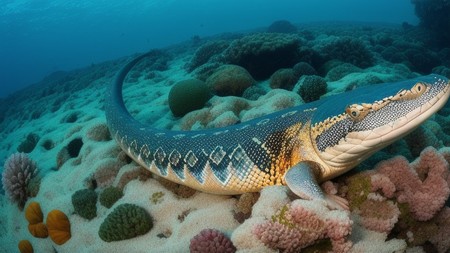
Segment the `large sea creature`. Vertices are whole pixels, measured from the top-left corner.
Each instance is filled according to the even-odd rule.
[[[284,110],[259,118],[228,127],[197,131],[172,131],[152,128],[137,121],[128,112],[123,102],[122,93],[123,82],[128,72],[142,59],[153,53],[149,53],[138,57],[126,64],[118,73],[106,95],[106,120],[111,133],[123,150],[137,162],[152,172],[172,181],[206,192],[217,194],[238,194],[258,191],[265,186],[286,184],[298,196],[308,199],[322,199],[334,203],[318,186],[318,182],[324,181],[342,174],[353,168],[377,151],[408,134],[441,108],[446,102],[450,94],[450,81],[444,77],[436,75],[430,75],[400,82],[372,85]]]

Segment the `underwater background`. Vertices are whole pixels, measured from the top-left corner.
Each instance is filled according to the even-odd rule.
[[[3,1],[0,5],[0,160],[2,177],[0,193],[0,252],[335,252],[450,252],[450,170],[450,108],[448,104],[411,133],[371,156],[352,171],[321,185],[328,194],[340,196],[348,201],[350,210],[332,210],[318,202],[299,199],[285,186],[266,186],[261,192],[227,196],[204,193],[172,182],[147,170],[131,159],[120,147],[109,131],[105,116],[105,94],[118,71],[135,56],[151,51],[149,55],[130,71],[122,89],[127,110],[140,122],[159,129],[191,131],[231,126],[278,111],[371,85],[397,82],[435,73],[446,82],[450,75],[450,0],[359,1],[355,0],[207,1],[158,0],[152,1]]]

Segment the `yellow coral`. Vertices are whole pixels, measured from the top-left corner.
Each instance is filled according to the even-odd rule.
[[[49,234],[54,243],[61,245],[63,244],[71,238],[70,226],[70,222],[68,218],[64,213],[59,210],[53,210],[48,213],[46,222],[47,224]]]
[[[40,238],[44,238],[48,237],[48,231],[46,226],[41,221],[40,223],[34,224],[29,224],[28,227],[29,232],[35,237]]]
[[[25,217],[31,225],[32,224],[36,224],[42,222],[43,222],[43,215],[42,211],[38,202],[31,202],[27,207],[25,211]]]
[[[22,253],[33,253],[34,251],[32,246],[30,242],[31,241],[25,240],[21,240],[18,244],[19,251]]]

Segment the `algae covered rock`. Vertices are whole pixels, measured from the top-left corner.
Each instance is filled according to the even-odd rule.
[[[95,191],[88,189],[82,189],[84,190],[79,190],[75,192],[72,196],[72,203],[74,207],[76,213],[82,217],[87,219],[90,220],[96,217],[97,215],[97,210],[96,206],[97,198],[97,194]]]
[[[136,237],[137,236],[145,234],[153,227],[153,223],[152,218],[148,212],[143,208],[133,204],[121,204],[114,209],[106,218],[101,225],[98,233],[101,239],[107,242],[124,240]]]
[[[216,94],[220,96],[242,96],[243,92],[249,87],[253,85],[255,81],[252,77],[247,70],[242,67],[235,65],[224,65],[215,70],[215,71],[206,81],[207,86]]]
[[[170,109],[175,116],[179,117],[183,116],[189,112],[202,108],[209,99],[211,95],[209,89],[204,82],[196,79],[187,79],[189,80],[184,80],[177,83],[170,90],[168,98],[169,104]]]

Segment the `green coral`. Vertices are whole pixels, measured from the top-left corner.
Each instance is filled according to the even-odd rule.
[[[276,214],[272,216],[272,220],[273,222],[277,222],[290,228],[294,228],[295,226],[295,224],[289,220],[286,216],[286,212],[287,213],[289,209],[288,205],[284,205],[281,210],[276,213]]]
[[[148,212],[143,208],[133,204],[122,204],[118,206],[109,214],[101,225],[98,233],[101,239],[107,242],[124,240],[136,237],[137,236],[145,234],[150,231],[153,226],[152,218]]]
[[[327,92],[327,83],[324,78],[314,75],[309,75],[311,76],[307,76],[303,79],[302,80],[302,84],[299,89],[298,92],[304,101],[308,103],[319,99],[323,95]]]
[[[75,192],[72,196],[72,203],[74,207],[76,213],[82,217],[87,219],[90,220],[96,217],[97,215],[97,210],[96,206],[97,198],[97,194],[94,190],[88,189],[82,189],[84,190],[79,190]]]
[[[347,183],[348,185],[348,190],[347,194],[351,210],[357,208],[359,209],[362,204],[367,198],[368,195],[371,191],[371,181],[370,176],[362,174],[358,174],[349,178]]]
[[[161,203],[164,195],[164,193],[160,191],[158,192],[153,193],[150,199],[150,201],[154,204]]]
[[[100,193],[99,198],[99,200],[100,204],[108,208],[109,208],[120,199],[123,195],[123,194],[122,190],[116,187],[111,186],[106,188]]]
[[[207,85],[202,81],[195,79],[191,79],[177,82],[171,89],[169,93],[168,100],[170,109],[175,116],[180,117],[192,111],[202,108],[211,96],[210,91]]]

